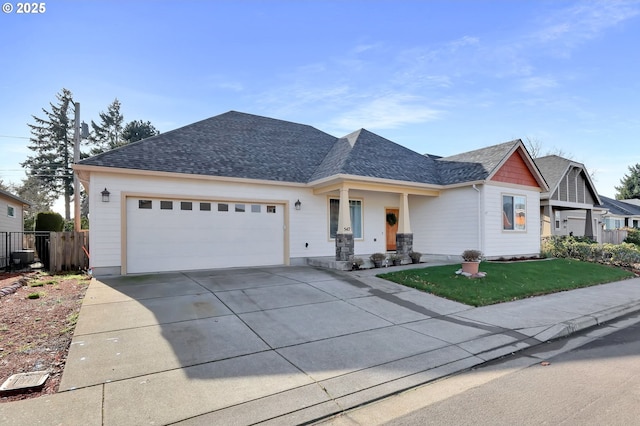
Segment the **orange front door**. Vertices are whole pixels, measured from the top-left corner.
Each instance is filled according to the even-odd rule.
[[[399,209],[386,209],[385,219],[386,223],[386,251],[394,251],[397,249],[396,244],[396,236],[398,228],[399,213]]]

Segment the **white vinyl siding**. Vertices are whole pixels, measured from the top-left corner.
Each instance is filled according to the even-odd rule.
[[[458,256],[466,249],[479,249],[481,227],[478,222],[482,219],[478,214],[479,198],[479,193],[471,187],[444,190],[439,197],[409,197],[409,201],[411,220],[411,226],[414,236],[414,250],[427,254]],[[501,209],[499,203],[496,208]]]
[[[482,214],[485,232],[483,252],[486,257],[509,257],[538,255],[540,251],[540,192],[523,189],[510,189],[497,185],[483,185],[483,209]],[[508,194],[512,194],[525,197],[526,209],[525,214],[527,226],[525,231],[503,231],[503,220],[502,197]]]
[[[23,215],[22,210],[22,206],[0,197],[0,207],[2,214],[0,214],[0,231],[5,232],[18,232],[23,230],[23,224],[22,219]]]

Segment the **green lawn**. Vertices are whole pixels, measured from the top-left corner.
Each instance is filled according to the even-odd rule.
[[[568,259],[552,259],[536,261],[500,263],[486,262],[480,263],[480,271],[488,273],[486,277],[471,279],[454,273],[460,268],[459,264],[412,269],[377,275],[382,278],[472,306],[483,306],[503,302],[626,279],[634,276],[632,273],[620,268]]]

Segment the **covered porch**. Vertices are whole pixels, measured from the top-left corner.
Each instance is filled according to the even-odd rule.
[[[308,264],[320,263],[324,264],[331,263],[334,269],[349,270],[354,257],[359,257],[368,262],[372,252],[394,253],[403,257],[403,263],[410,263],[409,253],[413,250],[414,243],[411,222],[420,218],[412,218],[409,203],[410,197],[439,197],[440,190],[418,184],[410,185],[393,181],[385,182],[353,178],[340,177],[316,185],[313,190],[315,196],[322,195],[328,197],[329,211],[329,238],[335,242],[335,255],[331,260],[324,259],[320,261],[311,260]],[[369,202],[374,198],[380,199],[382,196],[385,201]],[[366,225],[364,219],[365,215],[367,219]]]
[[[597,241],[601,241],[601,220],[602,210],[592,205],[569,203],[550,203],[544,200],[541,204],[541,236],[546,237],[557,235],[570,235],[574,236],[587,237]]]

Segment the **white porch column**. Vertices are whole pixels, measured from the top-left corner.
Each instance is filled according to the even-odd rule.
[[[349,189],[343,186],[340,190],[339,214],[338,219],[338,223],[337,234],[353,234],[350,217],[349,194]]]
[[[408,193],[401,193],[399,201],[398,227],[396,235],[396,249],[397,253],[407,259],[408,259],[408,254],[413,251],[413,235],[411,231],[408,202]]]
[[[409,194],[405,193],[400,194],[399,211],[399,215],[398,228],[397,232],[401,234],[408,234],[412,233],[410,223],[410,218],[408,204],[408,195]]]
[[[340,197],[338,217],[338,226],[336,232],[335,242],[336,248],[336,255],[335,260],[345,262],[351,261],[354,254],[354,241],[351,221],[350,216],[349,195],[349,191],[347,187],[340,187]]]

